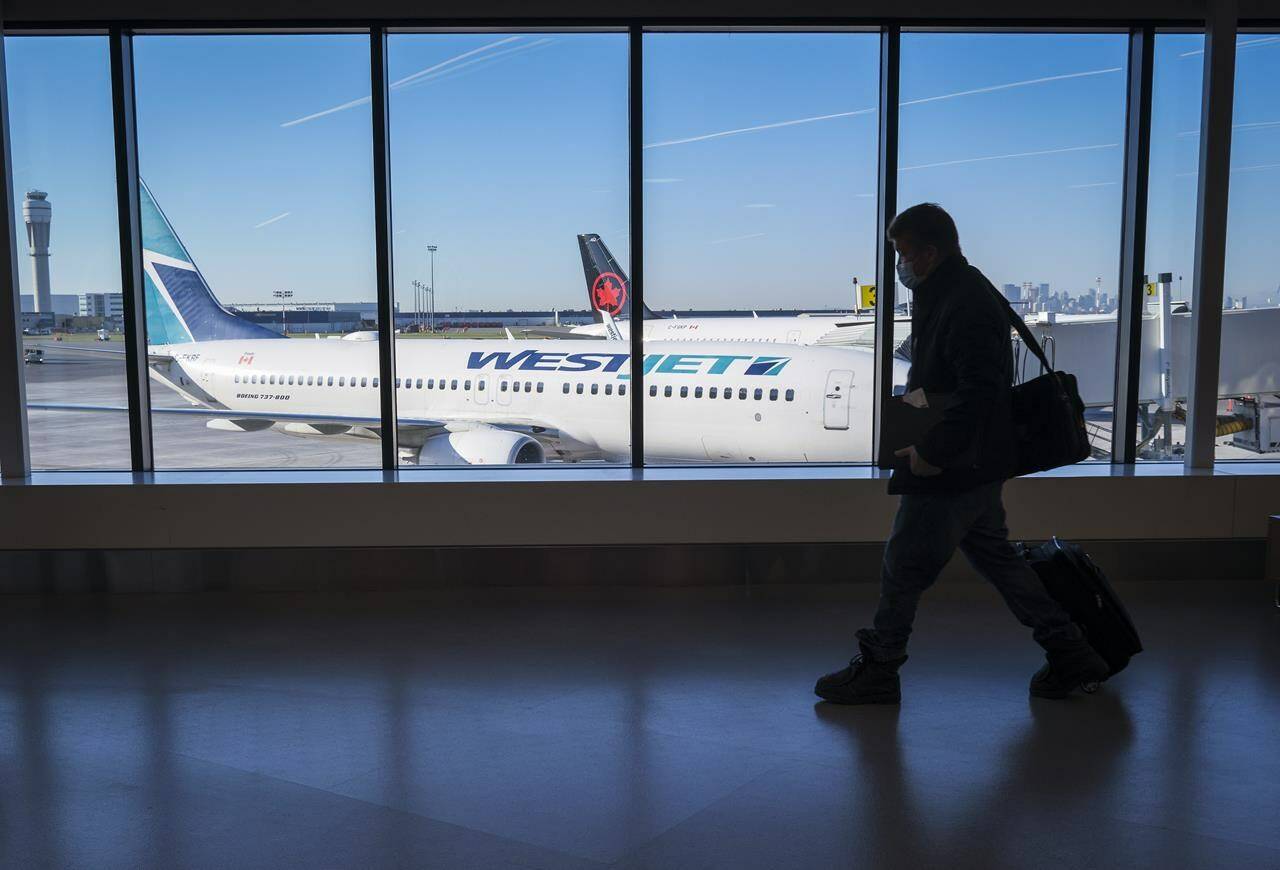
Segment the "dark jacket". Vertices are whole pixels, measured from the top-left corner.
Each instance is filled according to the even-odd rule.
[[[956,492],[1008,477],[1013,473],[1015,441],[1011,415],[1011,387],[1013,376],[1011,326],[1005,308],[985,276],[958,253],[946,259],[914,292],[912,312],[911,361],[907,390],[922,388],[927,397],[946,396],[950,399],[940,421],[916,446],[919,456],[944,471],[938,476],[923,478],[910,474],[904,459],[896,466],[889,487],[889,493]]]

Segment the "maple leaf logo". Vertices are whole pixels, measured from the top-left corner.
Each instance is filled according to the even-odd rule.
[[[612,315],[619,314],[626,302],[626,288],[620,277],[614,273],[608,272],[599,275],[592,284],[592,298],[594,306],[597,310],[606,311]]]

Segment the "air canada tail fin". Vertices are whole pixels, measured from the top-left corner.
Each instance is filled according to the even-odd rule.
[[[588,298],[595,321],[599,323],[604,321],[601,312],[608,312],[613,318],[624,319],[631,317],[631,283],[627,276],[603,242],[598,234],[590,233],[577,235],[585,275]],[[653,319],[656,315],[645,305],[643,315],[645,319]]]
[[[264,339],[285,337],[265,327],[242,318],[224,307],[213,294],[146,185],[140,181],[139,195],[142,233],[142,252],[146,298],[146,320],[149,345],[160,345],[229,339]]]

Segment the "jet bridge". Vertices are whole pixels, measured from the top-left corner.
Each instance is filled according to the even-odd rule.
[[[1280,452],[1280,311],[1280,307],[1223,310],[1222,357],[1219,372],[1218,396],[1228,402],[1228,415],[1220,419],[1219,435],[1234,435],[1234,445],[1257,453]],[[1155,284],[1153,295],[1147,297],[1143,316],[1139,396],[1143,440],[1165,455],[1172,449],[1172,426],[1181,413],[1188,392],[1190,376],[1190,311],[1187,304],[1170,300],[1170,284],[1166,281]],[[1109,408],[1113,402],[1117,318],[1115,314],[1066,315],[1039,312],[1025,319],[1055,367],[1075,374],[1082,399],[1090,409]],[[1016,354],[1019,380],[1039,375],[1039,363],[1017,343]]]

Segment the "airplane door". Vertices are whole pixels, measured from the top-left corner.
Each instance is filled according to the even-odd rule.
[[[199,383],[205,394],[211,397],[213,388],[212,376],[215,360],[211,358],[204,360],[199,370]]]
[[[824,428],[835,430],[844,430],[849,428],[850,403],[853,375],[851,370],[832,370],[828,375],[824,399]]]

